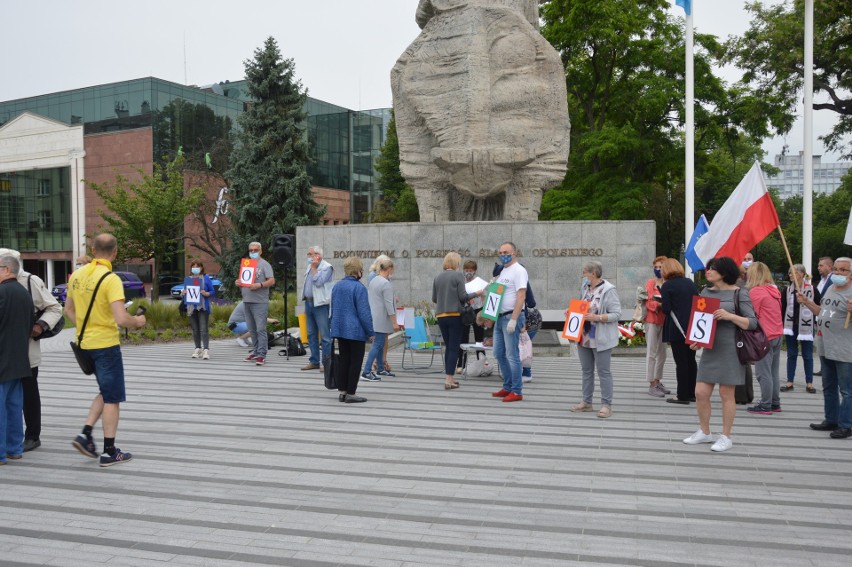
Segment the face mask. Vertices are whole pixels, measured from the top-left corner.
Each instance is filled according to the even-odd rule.
[[[832,274],[830,279],[833,285],[842,286],[846,285],[847,281],[848,281],[848,277],[840,274]]]
[[[655,267],[653,271],[656,278],[660,278],[662,277],[662,273],[661,269]]]
[[[748,268],[749,268],[752,263],[752,261],[743,261],[742,264],[743,267]]]
[[[590,285],[590,281],[587,277],[583,277],[581,283],[581,285],[585,287]]]
[[[475,275],[475,273],[471,272],[464,272],[464,277],[467,282],[472,281]]]
[[[249,254],[249,258],[252,259],[259,259],[260,257],[260,253],[256,252],[250,252]]]
[[[191,267],[191,273],[194,275],[199,275],[201,272],[201,268],[197,267],[193,267],[192,269]]]
[[[313,263],[313,257],[311,256],[307,256],[306,258],[306,262],[308,266],[311,266]]]
[[[501,264],[505,265],[509,264],[512,260],[514,255],[510,254],[500,254],[499,257]]]
[[[75,267],[75,269],[81,269],[79,268],[83,267],[83,264],[76,264]]]

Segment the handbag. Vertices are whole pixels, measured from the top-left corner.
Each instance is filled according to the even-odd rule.
[[[466,302],[462,304],[460,314],[461,312],[461,321],[464,326],[473,326],[476,322],[476,314],[474,308],[468,303]]]
[[[519,356],[522,363],[522,367],[530,368],[532,365],[532,359],[533,355],[532,342],[527,331],[520,332],[519,345]]]
[[[742,365],[751,364],[763,359],[770,351],[770,346],[769,341],[758,320],[757,327],[753,330],[744,330],[735,325],[735,343],[737,355],[739,360]],[[735,292],[735,314],[741,317],[739,306],[739,288]]]
[[[490,376],[494,371],[494,366],[482,351],[477,351],[475,360],[468,360],[463,372],[464,377],[481,377]],[[482,354],[482,359],[478,356]]]
[[[98,282],[95,288],[89,305],[79,334],[76,341],[70,341],[70,345],[79,366],[84,374],[89,375],[95,373],[95,368],[91,358],[83,354],[81,346],[84,332],[92,310],[99,287],[106,277],[112,273],[111,271],[103,275]]]
[[[526,310],[526,322],[525,326],[528,333],[536,332],[540,330],[542,325],[542,317],[540,311],[535,307],[528,307]]]
[[[330,355],[323,360],[325,387],[330,390],[337,389],[338,379],[340,372],[340,356],[336,351],[336,339],[332,338],[331,342]]]

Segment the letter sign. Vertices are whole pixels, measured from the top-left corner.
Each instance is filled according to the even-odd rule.
[[[197,278],[191,278],[187,277],[184,282],[185,296],[185,302],[188,304],[197,305],[201,303],[201,281]]]
[[[576,342],[580,342],[582,335],[584,319],[589,309],[589,301],[571,299],[568,312],[562,335],[563,338]]]
[[[500,308],[506,288],[504,284],[493,282],[486,290],[484,296],[483,308],[481,312],[482,317],[496,322],[501,312]]]
[[[243,258],[240,263],[240,269],[238,277],[240,287],[249,287],[255,282],[258,260],[255,259]]]
[[[720,300],[716,298],[697,296],[693,296],[692,310],[685,340],[686,344],[694,344],[704,348],[712,349],[715,337],[716,326],[716,322],[713,316],[714,312],[720,308]]]

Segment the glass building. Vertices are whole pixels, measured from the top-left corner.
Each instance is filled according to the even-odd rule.
[[[149,77],[0,102],[0,130],[5,127],[6,145],[0,148],[0,245],[15,248],[23,253],[28,270],[48,280],[61,281],[73,258],[85,250],[85,236],[97,228],[96,200],[84,206],[86,191],[82,181],[104,183],[115,177],[115,167],[150,167],[153,162],[173,159],[180,151],[190,165],[198,164],[200,171],[209,158],[214,171],[225,172],[232,135],[239,126],[238,119],[252,101],[246,96],[246,81],[225,81],[204,86],[187,86]],[[356,111],[307,97],[305,130],[314,160],[308,170],[318,202],[330,204],[325,223],[364,222],[379,194],[374,163],[384,142],[391,109]],[[55,151],[48,163],[34,168],[27,162],[40,154],[42,146],[29,144],[18,119],[49,129],[60,145],[70,143],[69,150]],[[176,257],[170,269],[181,271],[182,258]]]
[[[149,127],[153,128],[154,159],[171,159],[179,149],[186,155],[199,157],[210,151],[217,141],[227,139],[238,125],[238,118],[250,101],[245,93],[245,81],[225,81],[200,87],[186,86],[150,77],[13,100],[0,103],[0,126],[26,111],[72,125],[83,124],[85,135]],[[390,118],[390,109],[355,111],[309,97],[306,102],[307,132],[314,160],[308,171],[314,186],[348,191],[350,195],[350,222],[362,222],[379,195],[373,165],[383,143]],[[227,164],[219,164],[223,171]]]

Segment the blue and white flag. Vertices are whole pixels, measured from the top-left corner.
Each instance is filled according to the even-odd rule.
[[[695,248],[700,239],[709,232],[709,226],[703,213],[696,224],[696,225],[685,252],[685,258],[690,267],[693,272],[703,270],[705,266],[703,262],[696,253]]]
[[[691,10],[692,0],[676,0],[676,5],[677,5],[683,8],[687,16],[691,16]]]

